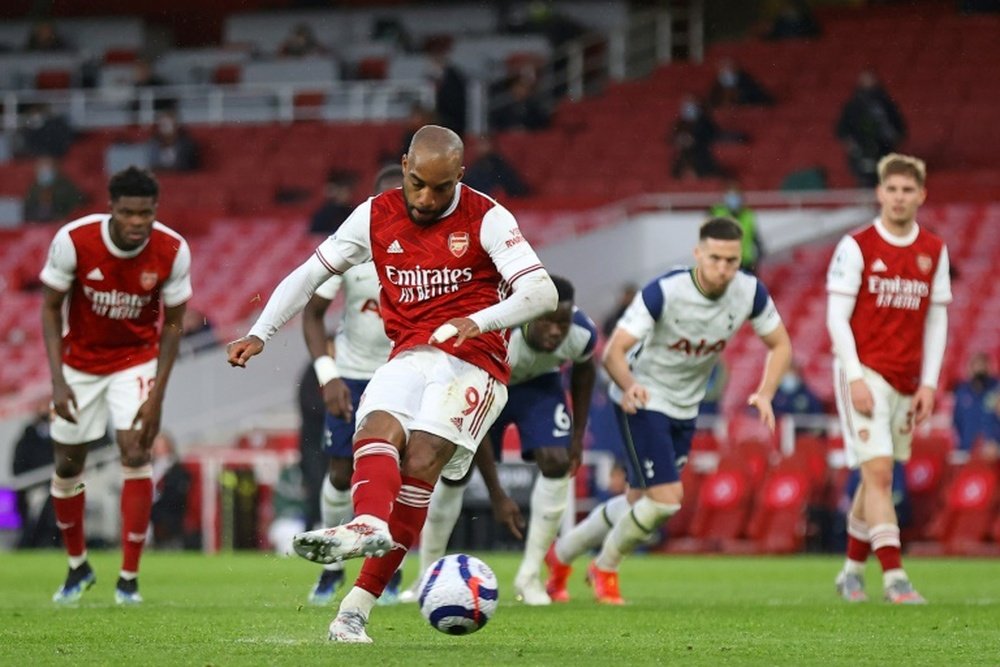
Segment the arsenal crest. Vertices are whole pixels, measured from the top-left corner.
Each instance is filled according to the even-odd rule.
[[[931,257],[925,254],[918,254],[916,258],[917,268],[923,273],[928,275],[933,267],[933,261]]]
[[[158,281],[158,274],[154,271],[143,271],[140,275],[140,286],[147,291],[152,290],[156,285]]]
[[[467,252],[469,245],[469,234],[466,232],[454,232],[449,235],[448,240],[448,248],[454,256],[460,258]]]

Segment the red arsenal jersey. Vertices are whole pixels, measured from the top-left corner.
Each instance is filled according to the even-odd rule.
[[[925,229],[916,227],[911,239],[895,239],[877,222],[843,239],[835,254],[828,279],[828,291],[856,296],[855,307],[850,321],[860,362],[883,376],[887,382],[903,394],[913,394],[919,386],[923,359],[923,339],[928,310],[931,303],[948,303],[951,298],[946,249],[941,239]]]
[[[88,216],[63,226],[53,239],[46,264],[41,273],[41,280],[51,288],[68,293],[68,312],[63,340],[63,363],[83,372],[99,375],[107,374],[157,358],[160,330],[161,301],[167,306],[179,305],[191,297],[190,253],[185,241],[180,235],[158,222],[154,223],[150,238],[141,248],[125,252],[112,243],[109,232],[109,214]]]
[[[521,235],[513,216],[495,201],[478,192],[460,184],[451,207],[438,221],[426,226],[417,225],[408,216],[402,190],[393,190],[372,198],[357,209],[336,234],[318,248],[317,256],[332,268],[331,257],[352,257],[353,248],[368,247],[381,283],[380,299],[386,334],[394,343],[392,356],[417,345],[426,345],[435,329],[450,319],[464,317],[495,304],[506,297],[512,284],[523,275],[543,268],[537,256]],[[508,331],[487,332],[454,348],[453,339],[437,345],[441,349],[485,370],[506,384],[510,373],[507,357]]]

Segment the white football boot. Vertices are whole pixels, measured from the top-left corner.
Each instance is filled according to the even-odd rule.
[[[336,642],[347,643],[373,643],[372,639],[367,635],[365,628],[368,619],[359,611],[349,610],[339,612],[329,626],[329,639]]]
[[[393,548],[393,541],[386,522],[370,515],[361,515],[343,525],[300,533],[293,538],[293,549],[300,556],[308,560],[326,564],[359,557],[382,557]]]

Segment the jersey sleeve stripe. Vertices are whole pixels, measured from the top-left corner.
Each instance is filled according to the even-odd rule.
[[[828,293],[851,297],[858,297],[857,293],[853,293],[841,290],[829,289],[827,291]]]
[[[537,264],[528,267],[514,274],[510,279],[506,281],[508,285],[513,286],[515,281],[527,274],[540,269],[544,268],[542,264]]]
[[[750,317],[751,319],[755,318],[763,312],[767,305],[769,299],[769,295],[767,289],[760,280],[757,280],[756,289]]]
[[[654,321],[659,319],[663,310],[664,300],[663,289],[659,280],[655,280],[644,287],[641,293],[643,301],[650,315]]]
[[[318,248],[316,249],[315,254],[324,267],[332,273],[336,275],[340,275],[342,273],[334,268],[324,257]]]

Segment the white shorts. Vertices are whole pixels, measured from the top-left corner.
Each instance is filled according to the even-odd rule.
[[[375,411],[386,411],[400,422],[407,435],[416,430],[428,432],[455,443],[459,447],[441,474],[448,479],[461,479],[468,471],[479,443],[496,420],[507,401],[507,387],[480,368],[431,346],[420,346],[401,353],[376,370],[360,400],[355,422],[360,424],[365,416]]]
[[[902,394],[893,387],[878,373],[863,366],[863,378],[872,394],[874,403],[873,414],[871,418],[862,415],[855,410],[851,402],[848,382],[839,362],[834,361],[834,378],[836,402],[844,437],[846,459],[850,468],[856,468],[862,463],[875,458],[888,457],[904,462],[910,459],[912,436],[912,417],[910,413],[911,396]]]
[[[130,430],[138,409],[148,396],[156,374],[157,360],[153,360],[106,375],[94,375],[63,365],[64,377],[76,396],[76,425],[58,416],[54,417],[50,431],[53,441],[63,444],[80,444],[96,440],[104,436],[107,432],[109,412],[114,430]]]

